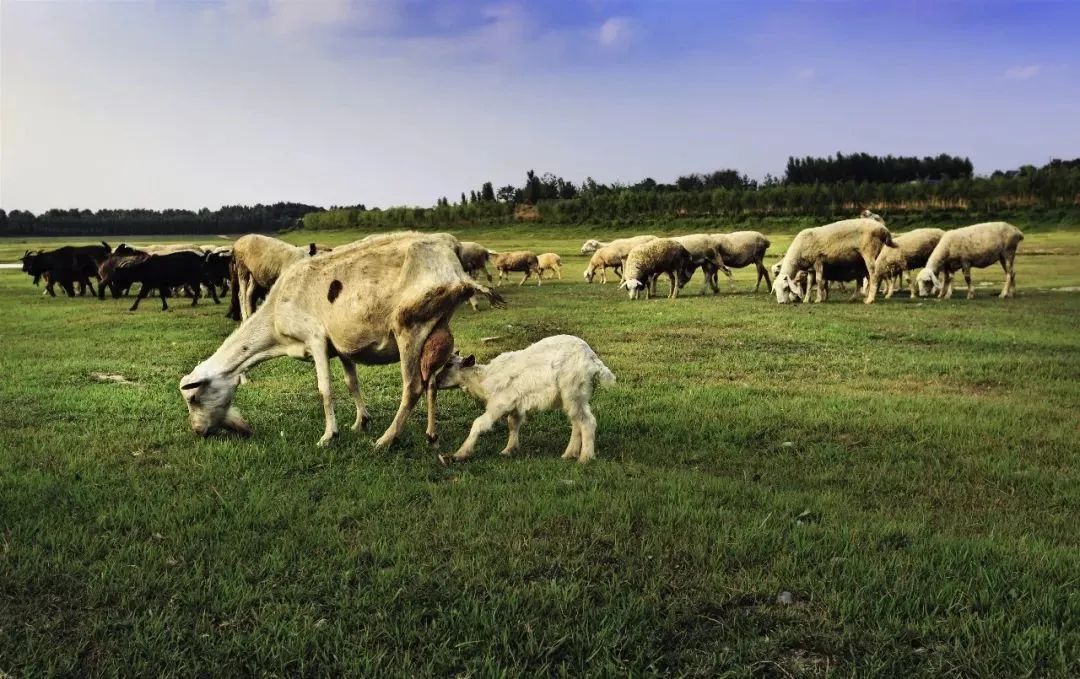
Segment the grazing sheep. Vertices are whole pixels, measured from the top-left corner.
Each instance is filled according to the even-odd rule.
[[[724,269],[726,274],[730,277],[731,273],[717,254],[717,239],[707,234],[693,234],[670,238],[686,248],[696,263],[687,273],[686,279],[682,281],[682,286],[686,283],[700,265],[703,272],[703,285],[700,294],[704,294],[719,269]],[[713,293],[718,292],[718,288],[714,286]],[[652,293],[655,294],[655,285]]]
[[[561,257],[555,253],[543,253],[538,256],[538,262],[539,274],[542,278],[544,271],[550,271],[560,280],[562,279],[561,272]]]
[[[755,231],[739,231],[726,234],[712,234],[719,258],[725,266],[723,270],[728,278],[730,286],[735,284],[730,269],[735,268],[742,268],[751,264],[755,265],[757,273],[757,279],[754,292],[758,292],[761,283],[764,279],[766,292],[772,287],[769,273],[764,264],[764,256],[771,243],[763,234]],[[713,272],[710,284],[714,292],[718,291],[716,272]]]
[[[592,253],[609,244],[608,242],[604,242],[594,239],[589,239],[580,248],[580,254],[587,254]]]
[[[1015,277],[1014,262],[1017,248],[1024,237],[1021,231],[1007,222],[987,222],[948,231],[943,235],[926,262],[926,266],[917,276],[919,296],[934,294],[946,299],[952,295],[952,274],[957,270],[962,270],[968,287],[967,298],[971,300],[974,296],[970,273],[972,267],[983,268],[999,261],[1006,274],[1004,286],[999,296],[1003,299],[1015,295]]]
[[[459,253],[459,258],[463,268],[469,275],[478,280],[477,274],[481,272],[486,276],[488,283],[492,282],[492,277],[486,267],[490,257],[491,253],[488,249],[476,242],[462,241]]]
[[[885,281],[885,299],[891,298],[904,272],[924,266],[936,246],[945,232],[935,228],[921,228],[906,233],[892,236],[896,248],[883,248],[876,259],[875,264],[879,281]],[[910,277],[910,297],[914,298],[916,294],[915,279]]]
[[[319,257],[305,258],[288,268],[271,290],[264,304],[226,339],[216,352],[181,380],[180,389],[188,408],[190,425],[195,433],[206,436],[222,428],[249,435],[251,429],[232,403],[241,373],[264,361],[285,355],[313,359],[324,410],[325,428],[318,445],[326,445],[337,433],[330,381],[330,357],[338,356],[344,368],[347,386],[357,408],[353,431],[363,428],[369,420],[357,383],[355,364],[401,363],[402,398],[394,420],[376,443],[377,449],[387,447],[398,435],[420,396],[427,391],[429,440],[435,440],[435,373],[450,358],[453,342],[448,323],[457,307],[474,293],[484,295],[496,305],[502,305],[501,296],[466,275],[457,256],[458,242],[450,235],[407,232],[371,237],[336,249]]]
[[[486,276],[488,283],[492,282],[492,277],[486,267],[492,253],[486,248],[476,242],[462,241],[458,252],[458,256],[464,270],[475,279],[479,280],[478,274],[482,272]],[[479,310],[475,294],[467,300],[471,308],[475,311]]]
[[[694,270],[705,261],[710,261],[707,257],[694,257],[682,244],[671,238],[659,238],[642,244],[634,248],[626,258],[620,289],[627,288],[630,299],[638,299],[643,288],[648,299],[651,290],[655,290],[655,279],[666,273],[671,284],[670,298],[677,298],[679,289],[688,281]],[[711,262],[715,266],[720,266],[714,257]]]
[[[651,235],[643,235],[627,238],[614,240],[597,249],[583,275],[587,282],[591,283],[597,270],[600,270],[601,283],[606,283],[606,268],[613,268],[616,274],[621,276],[622,263],[632,249],[638,245],[657,239]]]
[[[275,238],[258,234],[247,234],[234,242],[230,284],[232,289],[230,309],[226,316],[235,320],[246,320],[254,313],[258,299],[269,291],[283,272],[293,264],[315,255],[321,249],[314,243],[304,246],[295,246]]]
[[[515,251],[506,253],[500,253],[492,252],[492,262],[498,273],[498,286],[502,285],[504,277],[508,277],[510,272],[523,272],[524,276],[519,283],[520,287],[531,275],[536,274],[538,281],[537,286],[542,283],[537,255],[530,251]]]
[[[869,273],[869,287],[866,293],[865,303],[869,304],[874,301],[877,280],[874,268],[874,263],[883,246],[895,247],[888,229],[877,220],[860,218],[836,222],[828,225],[802,230],[793,240],[782,261],[780,270],[772,284],[778,303],[792,302],[798,296],[807,302],[810,291],[810,285],[803,291],[795,279],[799,271],[814,269],[817,293],[815,301],[819,303],[824,300],[825,266],[831,266],[840,269],[854,267],[861,261]]]
[[[501,454],[510,456],[518,446],[520,428],[529,412],[562,408],[571,422],[572,435],[562,457],[566,459],[576,459],[583,464],[594,458],[596,422],[589,405],[595,382],[605,385],[615,384],[616,378],[584,340],[571,335],[558,335],[543,339],[522,350],[503,353],[486,365],[475,364],[475,357],[453,356],[436,378],[438,389],[460,388],[485,405],[485,412],[474,420],[468,436],[453,456],[453,460],[465,460],[471,455],[480,435],[491,429],[495,422],[506,416],[510,436]]]

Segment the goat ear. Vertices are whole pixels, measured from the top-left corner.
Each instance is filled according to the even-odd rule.
[[[473,367],[475,364],[475,356],[470,354],[469,356],[462,360],[462,367],[468,368],[469,367]]]
[[[206,379],[203,379],[181,384],[180,389],[183,390],[194,389],[202,386],[206,384],[207,380]]]
[[[317,250],[316,243],[312,242],[313,243],[309,243],[309,256],[313,256],[316,254]]]
[[[106,249],[107,251],[111,252],[112,248],[111,247],[106,241],[102,240],[101,243]]]

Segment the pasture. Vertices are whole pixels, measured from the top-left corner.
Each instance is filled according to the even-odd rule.
[[[823,305],[778,305],[770,294],[751,294],[753,269],[736,270],[737,293],[699,296],[700,273],[677,300],[629,301],[614,285],[584,284],[583,233],[522,226],[458,234],[499,250],[522,248],[563,254],[564,281],[504,288],[507,310],[460,308],[452,325],[459,350],[485,360],[552,334],[571,333],[586,339],[618,377],[618,384],[595,391],[598,460],[584,467],[558,459],[570,431],[561,413],[539,414],[524,425],[519,456],[503,458],[504,424],[482,438],[472,461],[442,468],[435,456],[455,449],[482,408],[457,391],[440,395],[440,442],[430,447],[424,439],[422,405],[389,453],[371,451],[401,396],[398,366],[360,367],[360,382],[374,421],[366,434],[344,431],[327,449],[315,447],[324,422],[311,364],[283,358],[255,368],[236,398],[255,436],[198,440],[189,431],[177,380],[214,351],[234,326],[222,306],[178,300],[167,314],[151,303],[129,314],[130,300],[45,298],[18,269],[0,271],[0,675],[455,675],[1006,676],[1080,675],[1080,233],[1028,234],[1017,257],[1017,298],[1000,301],[1001,267],[975,271],[978,299],[917,300],[904,293],[870,306],[846,303],[842,292]],[[346,243],[362,233],[288,233],[292,242]],[[337,413],[348,424],[353,408],[335,363]],[[0,262],[15,261],[33,242],[0,241]],[[772,237],[770,265],[791,239]]]

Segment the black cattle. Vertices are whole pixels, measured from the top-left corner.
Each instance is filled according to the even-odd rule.
[[[171,288],[187,285],[193,291],[192,306],[198,304],[200,285],[207,285],[215,303],[220,303],[213,283],[208,275],[205,256],[188,250],[164,255],[133,255],[109,258],[101,267],[101,283],[99,287],[99,298],[104,299],[104,286],[108,285],[115,290],[124,289],[136,282],[143,284],[130,310],[135,311],[142,299],[149,295],[151,290],[157,289],[161,298],[163,310],[168,310],[167,299],[171,294]]]
[[[100,245],[78,246],[66,246],[50,251],[26,252],[22,259],[22,270],[33,277],[33,282],[36,286],[43,277],[46,282],[46,293],[55,297],[53,285],[59,283],[69,297],[75,297],[75,284],[79,285],[81,295],[88,288],[93,296],[94,288],[90,278],[98,278],[98,269],[101,263],[110,256],[111,247],[103,241]]]

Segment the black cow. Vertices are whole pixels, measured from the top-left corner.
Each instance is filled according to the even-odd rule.
[[[75,297],[75,284],[79,284],[80,294],[84,294],[87,287],[94,295],[94,288],[90,278],[97,278],[99,265],[110,256],[111,249],[110,245],[103,241],[100,245],[78,246],[66,246],[50,251],[25,252],[22,261],[22,270],[32,276],[35,286],[43,277],[46,281],[46,292],[55,298],[54,284],[59,283],[69,297]]]
[[[139,255],[109,258],[100,269],[102,278],[99,287],[99,299],[104,299],[104,286],[108,285],[114,289],[123,289],[136,282],[143,284],[130,310],[135,311],[142,299],[149,295],[151,290],[158,289],[162,303],[162,310],[168,310],[167,301],[173,287],[188,285],[193,291],[192,306],[198,304],[200,285],[207,285],[215,303],[221,303],[208,273],[205,256],[188,250],[164,255]]]

